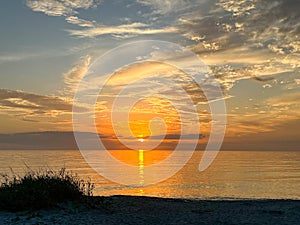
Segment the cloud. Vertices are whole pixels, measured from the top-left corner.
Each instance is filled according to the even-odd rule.
[[[243,79],[249,79],[253,78],[257,80],[262,76],[266,79],[270,79],[277,75],[285,73],[294,73],[295,77],[299,72],[300,43],[298,39],[300,32],[300,15],[298,11],[299,5],[299,1],[287,0],[288,1],[279,0],[281,1],[270,0],[266,1],[260,0],[243,0],[239,1],[225,0],[218,0],[220,1],[211,2],[210,9],[204,12],[201,6],[206,1],[198,2],[199,7],[195,7],[185,14],[182,14],[178,20],[178,29],[181,33],[183,37],[191,41],[190,48],[200,56],[205,62],[209,64],[221,83],[229,90],[233,87],[236,81]]]
[[[56,0],[51,1],[43,0],[27,0],[26,5],[32,10],[36,12],[41,12],[47,15],[52,16],[61,16],[65,17],[66,22],[76,25],[83,28],[89,28],[76,30],[73,29],[67,30],[72,36],[76,36],[84,38],[89,37],[89,38],[94,37],[105,35],[111,35],[116,38],[119,39],[131,38],[137,35],[147,35],[165,33],[174,33],[178,30],[174,27],[153,28],[144,23],[137,22],[129,24],[113,25],[105,25],[101,23],[80,18],[77,14],[79,14],[78,9],[87,9],[92,8],[97,6],[100,2],[99,0],[74,0],[76,1],[66,0],[62,1]]]
[[[48,132],[34,132],[24,133],[4,134],[0,134],[0,150],[35,150],[33,149],[42,150],[69,150],[67,149],[73,150],[78,149],[75,138],[73,132],[61,132],[55,131],[51,132],[47,131]],[[80,132],[80,135],[84,136],[87,140],[93,140],[96,134],[90,133],[84,132]],[[97,134],[100,138],[109,139],[111,138],[101,134]],[[93,148],[87,144],[86,148]]]
[[[266,88],[272,88],[272,85],[270,84],[265,84],[261,87]]]
[[[10,62],[14,62],[19,61],[28,57],[20,55],[0,55],[0,64],[3,63]]]
[[[289,93],[291,94],[286,94],[279,96],[268,99],[267,103],[274,107],[286,107],[284,106],[291,107],[299,107],[300,109],[300,93]]]
[[[65,87],[63,93],[69,96],[73,96],[78,84],[79,84],[81,78],[84,76],[88,69],[91,63],[91,57],[89,56],[85,56],[80,59],[80,62],[76,63],[76,65],[64,74],[64,81]]]
[[[69,23],[77,25],[81,27],[93,27],[94,25],[94,23],[90,21],[78,18],[77,16],[70,16],[66,18],[66,21]]]
[[[238,1],[228,0],[148,0],[135,0],[138,4],[148,7],[150,13],[142,16],[152,23],[134,22],[139,18],[125,20],[119,25],[108,25],[86,20],[80,18],[78,9],[85,9],[94,7],[90,1],[76,1],[72,7],[70,1],[27,1],[36,4],[29,7],[36,11],[43,12],[48,15],[55,16],[64,16],[67,22],[81,27],[77,29],[68,30],[70,35],[85,38],[91,38],[101,36],[110,35],[118,39],[129,38],[139,35],[160,34],[180,34],[180,39],[171,38],[189,47],[202,58],[205,63],[209,65],[224,90],[229,92],[239,80],[250,79],[261,83],[265,88],[272,87],[269,91],[273,91],[277,88],[277,83],[286,89],[299,88],[300,47],[299,37],[300,27],[299,1],[291,0],[242,0]],[[236,119],[230,119],[234,127],[232,134],[247,133],[254,133],[259,131],[272,131],[284,120],[293,120],[298,115],[295,108],[288,113],[286,109],[291,109],[292,104],[296,104],[297,98],[292,101],[288,95],[289,101],[275,97],[264,102],[269,108],[263,107],[259,109],[260,113],[256,112],[242,117],[235,114]],[[80,62],[69,71],[64,74],[64,80],[66,87],[64,93],[69,96],[73,94],[80,79],[86,71],[90,63],[90,57],[82,57]],[[146,84],[151,91],[155,87],[171,100],[184,102],[183,93],[153,81]],[[26,99],[11,98],[4,103],[10,108],[27,106],[32,110],[39,110],[40,105]],[[206,100],[204,94],[193,85],[189,84],[184,86],[194,101],[200,103]],[[138,66],[135,71],[115,81],[112,92],[118,90],[132,78],[139,76]],[[143,85],[137,86],[132,91],[138,90],[141,95],[147,90]],[[115,97],[116,93],[108,92],[104,100]],[[187,112],[192,109],[186,108],[181,110]],[[187,81],[178,75],[178,83],[181,79]],[[148,103],[155,107],[155,101]],[[285,76],[284,82],[278,79]],[[144,66],[144,70],[150,69]]]
[[[115,26],[109,26],[99,25],[95,27],[87,29],[81,30],[68,30],[68,31],[71,35],[80,37],[84,38],[88,37],[90,38],[108,34],[115,35],[115,37],[122,38],[128,38],[128,34],[130,38],[131,37],[136,35],[150,35],[155,34],[170,33],[174,33],[178,32],[177,28],[173,27],[160,28],[154,29],[156,28],[149,28],[149,25],[142,23],[132,23],[130,24],[126,24]]]
[[[51,1],[46,0],[27,0],[26,3],[27,7],[29,7],[32,11],[37,12],[41,12],[49,16],[64,16],[66,21],[67,22],[71,24],[77,25],[81,27],[93,27],[94,25],[94,21],[90,21],[79,18],[75,15],[79,14],[77,10],[80,9],[85,9],[94,8],[98,6],[102,0],[49,0]]]
[[[233,4],[225,6],[228,1],[220,1],[220,5],[234,16],[231,23],[239,24],[239,26],[244,28],[236,31],[239,35],[246,37],[248,41],[257,44],[257,47],[266,48],[278,55],[292,55],[295,53],[300,53],[300,42],[297,37],[300,33],[300,21],[299,23],[300,16],[298,10],[300,6],[299,1],[287,0],[279,0],[281,1],[270,0],[266,1],[262,0],[256,1],[245,0],[243,1],[229,1]],[[235,7],[241,2],[250,6],[247,8],[243,7],[246,12],[244,13],[239,7]],[[240,13],[236,15],[238,9]],[[225,22],[230,24],[229,21]]]
[[[202,139],[206,137],[204,135],[199,133],[194,133],[196,134],[187,134],[183,135],[179,134],[173,134],[159,135],[153,136],[150,138],[154,139],[158,139],[161,140],[159,139],[172,140],[180,140],[178,139],[185,140],[192,140],[196,138],[194,137],[198,137],[198,139]]]
[[[66,98],[55,96],[49,96],[41,95],[19,91],[4,89],[0,89],[0,104],[1,114],[8,114],[13,116],[24,121],[54,123],[60,122],[61,123],[69,123],[71,118],[66,118],[71,115],[73,104]],[[77,106],[79,111],[84,111],[86,110],[82,107]]]
[[[137,35],[148,35],[168,33],[176,33],[178,28],[172,27],[166,27],[154,28],[144,23],[137,22],[129,24],[111,25],[105,25],[101,23],[80,18],[77,14],[79,14],[78,9],[87,9],[99,6],[100,0],[77,0],[73,1],[69,0],[61,1],[56,0],[52,1],[42,0],[41,1],[35,0],[27,0],[26,5],[34,11],[43,13],[50,16],[61,16],[65,17],[66,22],[76,25],[83,28],[89,28],[76,30],[73,29],[67,30],[72,36],[76,36],[84,38],[89,37],[89,38],[94,37],[105,35],[111,35],[117,39],[122,39],[129,38],[133,37]],[[179,4],[179,0],[175,5],[172,1],[169,2],[167,1],[163,3],[158,3],[163,6],[170,5],[171,9],[172,8],[177,5],[181,5],[182,3]],[[147,4],[143,0],[143,4]]]
[[[0,64],[10,62],[15,62],[28,59],[42,56],[43,55],[45,54],[37,53],[27,54],[23,54],[17,53],[19,54],[1,54],[0,57]]]
[[[111,26],[104,25],[95,21],[91,21],[80,18],[76,15],[80,13],[78,13],[77,9],[87,9],[95,7],[101,2],[97,0],[77,0],[73,1],[69,0],[61,1],[56,0],[52,1],[42,0],[41,1],[35,0],[27,0],[27,6],[36,12],[42,12],[50,16],[64,16],[66,21],[68,23],[88,28],[89,29],[71,30],[67,30],[72,36],[76,36],[84,38],[89,37],[95,37],[108,34],[118,39],[129,38],[138,35],[147,35],[165,33],[174,33],[178,30],[174,27],[152,28],[146,24],[137,22],[129,24],[123,24],[119,25]]]
[[[227,136],[230,137],[245,136],[245,135],[262,133],[271,132],[279,133],[281,131],[282,135],[290,136],[295,134],[288,129],[291,124],[299,124],[300,112],[300,94],[294,91],[295,92],[284,94],[280,94],[261,101],[259,104],[252,105],[248,105],[247,110],[243,110],[242,108],[238,108],[237,111],[231,110],[232,113],[227,115],[228,119],[227,132]]]
[[[134,64],[117,71],[106,84],[99,97],[104,103],[105,109],[98,113],[97,118],[101,117],[102,121],[111,121],[110,114],[113,101],[117,99],[123,103],[115,105],[115,111],[123,113],[129,110],[137,121],[134,123],[137,128],[148,127],[148,123],[154,115],[163,119],[171,133],[177,132],[181,125],[189,131],[196,132],[193,125],[197,120],[198,116],[201,117],[201,124],[202,128],[210,122],[210,115],[202,109],[209,108],[208,102],[202,90],[193,80],[193,79],[176,68],[166,64],[154,62],[145,62],[138,64]],[[140,104],[136,107],[131,108],[130,100],[137,98],[141,100]],[[213,91],[216,89],[208,82],[202,84],[205,85],[208,91]],[[98,82],[95,78],[92,83],[97,83],[101,82],[101,76]],[[92,84],[86,88],[94,88]],[[181,119],[177,116],[181,114]],[[122,133],[126,136],[128,134]]]
[[[235,30],[239,33],[248,37],[252,41],[259,43],[262,47],[266,47],[275,53],[280,54],[297,53],[300,49],[300,43],[297,37],[300,32],[300,21],[299,23],[300,16],[298,10],[300,6],[299,1],[287,0],[282,0],[278,1],[270,0],[267,1],[263,0],[255,1],[251,0],[235,1],[228,1],[222,0],[219,5],[228,12],[229,12],[233,15],[232,23],[226,23],[230,24],[234,23],[239,25],[239,27],[243,27],[243,29]]]
[[[27,108],[45,110],[53,110],[70,111],[71,107],[71,104],[66,102],[61,98],[53,96],[46,96],[29,93],[18,91],[4,89],[0,89],[0,103],[2,107],[13,107],[22,109],[23,108]]]
[[[153,10],[152,14],[160,14],[164,15],[165,14],[177,12],[182,11],[188,8],[192,7],[194,1],[186,0],[137,0],[137,3],[139,3],[146,6],[150,6],[154,11]]]
[[[50,16],[66,16],[71,15],[78,14],[77,9],[86,9],[94,7],[96,7],[98,3],[99,5],[99,1],[95,0],[49,0],[27,0],[26,5],[34,11],[37,12],[42,12]]]

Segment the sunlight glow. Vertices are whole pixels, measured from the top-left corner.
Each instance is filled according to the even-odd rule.
[[[139,172],[140,180],[139,184],[142,185],[144,184],[144,151],[142,150],[138,150],[139,156],[138,167],[139,165]]]

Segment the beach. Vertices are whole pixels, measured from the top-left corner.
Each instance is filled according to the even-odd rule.
[[[15,213],[0,211],[0,224],[85,224],[103,224],[107,225],[122,224],[138,224],[142,225],[161,224],[241,224],[298,224],[300,217],[300,200],[250,200],[246,199],[204,200],[178,199],[149,197],[133,196],[117,196],[101,197],[90,197],[87,201],[93,204],[70,202],[60,204],[53,208],[44,210],[17,212]]]
[[[95,225],[182,225],[261,225],[300,225],[300,12],[300,0],[125,0],[33,0],[1,1],[0,81],[0,225]]]

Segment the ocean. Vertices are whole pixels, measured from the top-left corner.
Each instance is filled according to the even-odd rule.
[[[0,150],[0,173],[9,173],[13,172],[21,175],[29,169],[36,170],[42,168],[58,169],[64,167],[83,178],[90,178],[95,185],[94,195],[136,195],[175,198],[206,199],[234,199],[238,198],[247,199],[300,199],[300,151],[220,151],[213,163],[204,172],[199,172],[198,167],[203,151],[195,151],[188,163],[178,172],[168,179],[157,184],[146,186],[133,186],[123,185],[110,181],[99,174],[89,166],[78,150]],[[165,150],[158,150],[154,152],[143,152],[141,158],[141,152],[125,150],[111,150],[110,153],[119,160],[125,163],[140,167],[142,174],[142,169],[147,166],[160,161],[171,155],[171,151]],[[127,176],[126,171],[118,171],[118,176]],[[172,161],[170,165],[164,166],[164,171],[172,167]]]

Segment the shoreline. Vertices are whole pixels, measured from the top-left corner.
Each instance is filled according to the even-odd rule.
[[[116,196],[103,196],[87,197],[88,204],[80,202],[68,202],[60,204],[53,208],[46,210],[27,211],[15,213],[0,211],[0,224],[98,224],[112,225],[117,224],[139,224],[144,225],[169,224],[297,224],[300,220],[300,200],[282,199],[208,199],[203,200],[195,199],[180,199],[138,196],[114,195]]]

